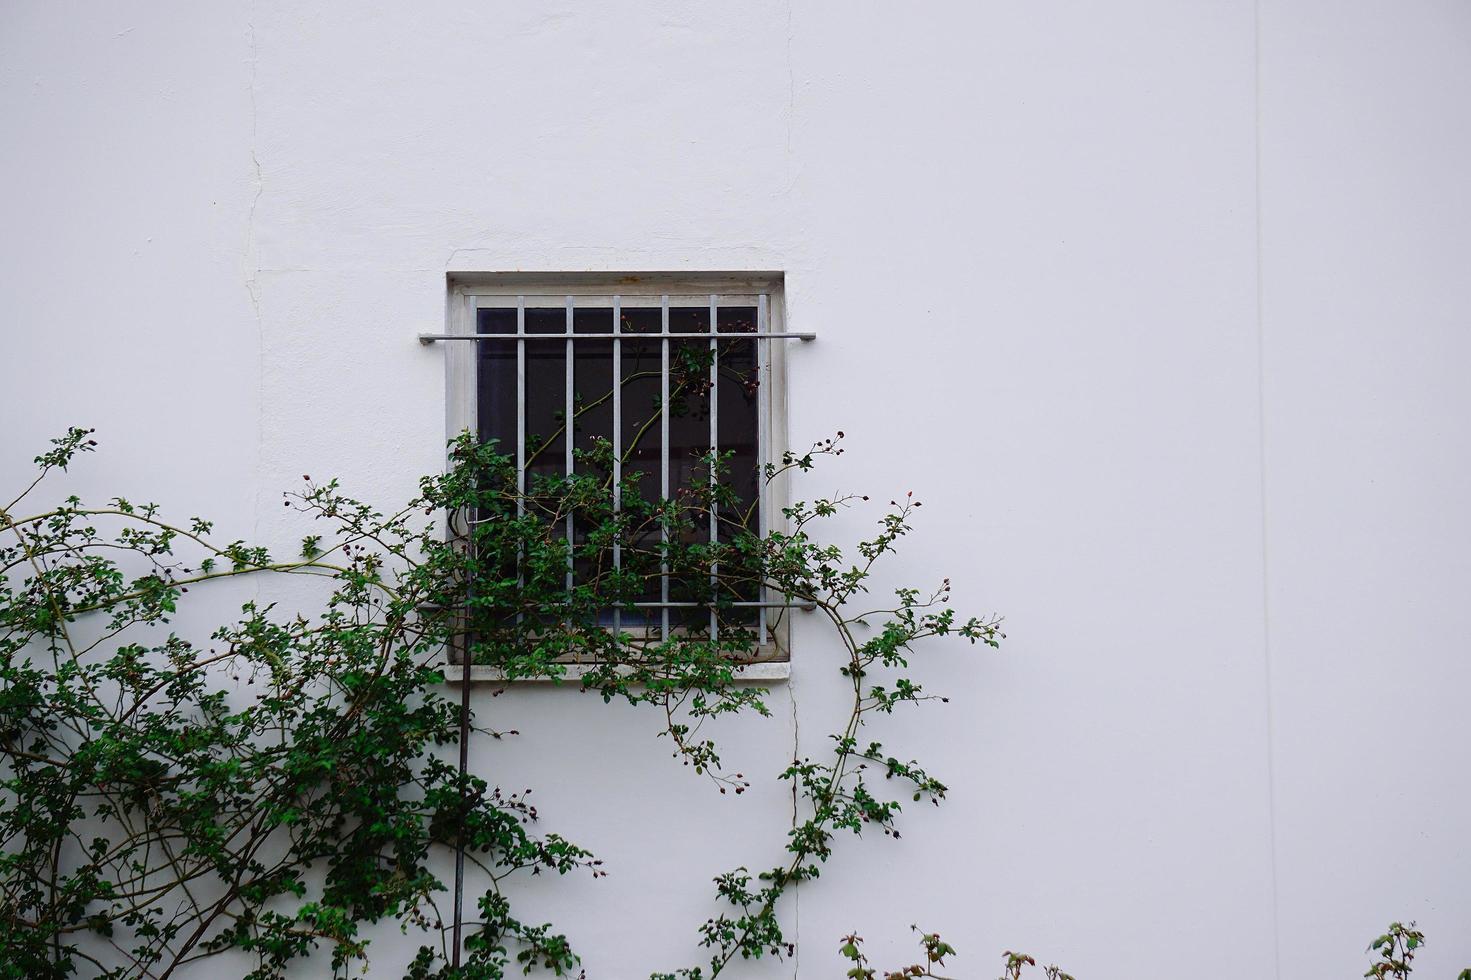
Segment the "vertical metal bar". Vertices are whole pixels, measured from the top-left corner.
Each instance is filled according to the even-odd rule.
[[[615,294],[613,301],[612,382],[612,454],[613,506],[615,520],[621,520],[621,455],[622,451],[621,424],[621,298]],[[614,539],[612,556],[615,579],[621,576],[621,529]],[[621,633],[621,604],[615,604],[612,617],[615,640]]]
[[[568,336],[565,342],[564,474],[569,482],[574,472],[573,444],[574,440],[575,383],[574,322],[574,298],[569,295],[566,299],[565,330]],[[573,514],[569,511],[565,519],[567,550],[566,588],[570,595],[574,582],[574,555],[575,547]]]
[[[517,488],[518,493],[517,508],[518,517],[524,516],[524,496],[526,489],[525,462],[526,406],[527,401],[526,378],[526,359],[525,296],[518,296],[516,329],[517,339],[517,418],[516,448]]]
[[[718,382],[719,360],[718,342],[714,335],[718,332],[718,311],[716,294],[709,297],[709,328],[711,335],[709,346],[711,356],[710,375],[709,410],[710,459],[709,478],[711,497],[709,505],[709,541],[713,553],[718,543],[717,509],[715,499],[718,484],[716,462],[718,458]],[[718,618],[715,603],[718,574],[718,563],[712,561],[710,575],[710,641],[718,640]]]
[[[525,517],[526,469],[525,455],[527,390],[526,379],[526,344],[525,295],[519,295],[517,300],[516,335],[517,359],[517,380],[516,399],[517,411],[516,434],[516,470],[517,492],[516,510],[518,519]],[[518,546],[517,569],[518,584],[524,585],[525,563],[524,546]],[[518,610],[516,622],[521,623],[525,617]]]
[[[767,525],[767,492],[766,465],[770,452],[767,399],[770,393],[768,360],[769,356],[769,339],[756,339],[756,343],[757,401],[757,451],[756,455],[757,477],[757,529],[759,540],[765,542]],[[764,573],[758,585],[757,601],[763,604],[758,607],[758,641],[761,646],[767,643],[766,583]],[[764,293],[758,297],[757,318],[757,334],[767,333],[769,329],[768,295]]]
[[[670,394],[669,387],[670,365],[670,319],[669,298],[668,294],[661,296],[661,331],[664,336],[661,341],[661,387],[660,410],[661,438],[661,507],[665,505],[670,495]],[[662,603],[669,603],[669,567],[666,553],[661,558],[660,591]],[[661,640],[668,641],[670,633],[670,613],[667,605],[662,608],[662,625]],[[667,550],[668,538],[668,524],[661,519],[661,545]]]

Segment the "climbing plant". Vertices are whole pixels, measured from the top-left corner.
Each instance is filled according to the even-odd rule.
[[[643,497],[638,473],[615,463],[605,442],[578,453],[575,475],[522,478],[508,456],[465,435],[450,444],[446,471],[423,478],[414,499],[384,512],[308,475],[282,499],[302,528],[298,554],[279,555],[246,540],[220,540],[207,519],[170,520],[157,506],[119,498],[91,505],[73,496],[38,504],[50,476],[96,448],[89,430],[72,429],[37,459],[37,478],[0,511],[0,935],[4,977],[168,977],[188,964],[227,952],[248,956],[250,980],[277,977],[312,956],[341,976],[367,962],[371,925],[390,921],[423,937],[406,977],[493,977],[537,969],[576,975],[581,963],[563,932],[518,913],[513,882],[525,874],[604,874],[594,854],[544,829],[526,793],[492,785],[454,763],[471,710],[475,737],[500,739],[487,699],[464,699],[443,683],[467,659],[509,680],[541,678],[654,710],[677,757],[720,792],[743,792],[750,778],[728,771],[702,722],[727,713],[767,714],[764,688],[740,682],[767,629],[779,639],[782,609],[762,622],[750,597],[770,594],[810,609],[828,625],[840,655],[828,665],[851,693],[850,709],[823,753],[794,759],[781,773],[800,804],[779,859],[757,873],[739,867],[717,878],[710,916],[693,937],[705,950],[700,962],[658,977],[714,978],[734,960],[791,953],[779,913],[784,897],[819,874],[845,835],[872,829],[896,836],[902,803],[943,799],[945,784],[870,733],[871,720],[935,698],[908,670],[918,642],[946,635],[995,646],[999,621],[955,615],[948,581],[879,598],[868,594],[875,566],[895,551],[921,503],[908,494],[889,502],[869,537],[844,550],[822,532],[823,521],[868,499],[852,496],[792,503],[778,529],[758,533],[720,477],[729,459],[711,454],[697,461],[706,474],[665,499]],[[247,598],[228,620],[202,627],[188,605],[199,592],[268,576],[296,583],[289,602]],[[668,629],[639,602],[656,580],[687,600]],[[829,439],[766,468],[768,481],[842,451]],[[456,883],[477,882],[460,917]],[[472,874],[450,874],[457,855]]]

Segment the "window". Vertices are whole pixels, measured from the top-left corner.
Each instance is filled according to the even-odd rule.
[[[449,432],[469,429],[514,457],[522,487],[574,473],[599,448],[611,462],[611,487],[629,481],[644,500],[672,500],[696,481],[719,480],[728,491],[724,504],[685,532],[698,541],[729,541],[743,530],[763,535],[781,517],[778,487],[765,480],[765,467],[785,450],[781,380],[786,339],[779,277],[723,276],[697,279],[646,275],[635,279],[484,277],[452,282],[449,335],[468,342],[449,344]],[[633,602],[606,611],[602,621],[612,629],[656,639],[680,632],[718,634],[723,624],[738,626],[756,638],[752,659],[786,659],[785,606],[759,585],[719,596],[719,616],[708,584],[689,582],[656,565],[643,579]],[[561,533],[580,547],[587,532],[569,516]],[[633,541],[612,552],[612,562],[632,561],[641,543]],[[569,588],[589,571],[570,561],[567,577]],[[707,465],[712,452],[723,461],[719,471]]]

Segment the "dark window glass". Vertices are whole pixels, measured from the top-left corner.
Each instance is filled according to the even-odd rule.
[[[638,493],[647,501],[658,501],[666,466],[670,496],[711,478],[703,459],[715,445],[726,463],[720,478],[732,496],[717,514],[717,539],[728,542],[743,530],[757,531],[760,472],[757,343],[753,340],[721,340],[714,346],[705,338],[660,339],[662,310],[638,306],[621,311],[620,359],[615,366],[612,307],[575,308],[572,319],[572,414],[568,420],[568,342],[565,336],[568,320],[565,308],[525,309],[524,384],[518,379],[517,340],[479,340],[477,415],[481,440],[495,440],[503,452],[516,452],[518,406],[524,406],[524,465],[528,489],[566,475],[568,438],[576,454],[591,452],[603,439],[612,444],[616,424],[623,473],[637,476]],[[709,305],[669,308],[670,333],[706,333],[712,329]],[[756,307],[720,307],[714,327],[721,334],[754,333],[757,325]],[[516,334],[517,310],[511,307],[478,310],[477,333]],[[709,583],[671,581],[668,599],[673,602],[708,602]],[[709,621],[704,609],[671,609],[670,624],[702,629]],[[657,602],[663,595],[657,566],[649,573],[637,602]],[[689,532],[692,544],[709,541],[710,525],[705,519]],[[623,614],[624,624],[662,621],[660,610],[651,607],[633,623]],[[663,437],[661,395],[668,380],[667,446]],[[759,596],[753,585],[725,598],[753,601]],[[632,541],[631,548],[648,550],[655,541]],[[614,411],[614,378],[618,383],[619,418]],[[574,539],[581,541],[584,528],[573,528]],[[737,619],[755,621],[754,611]]]
[[[756,340],[720,341],[719,374],[716,403],[717,408],[718,444],[725,468],[721,477],[734,499],[733,503],[723,506],[718,514],[719,541],[728,542],[744,530],[754,532],[759,528],[757,508],[759,500],[760,464],[757,424],[758,371]],[[753,307],[722,307],[717,311],[719,333],[752,333],[756,332],[757,310]],[[735,599],[746,601],[756,600],[760,594],[754,583],[735,582]],[[755,622],[755,613],[753,609],[748,616],[738,617],[742,621]]]
[[[637,491],[642,501],[659,501],[661,493],[663,441],[660,406],[662,395],[662,342],[653,337],[621,340],[621,433],[622,463],[625,479],[637,477]],[[661,330],[662,312],[658,309],[636,308],[622,311],[622,332],[656,335]],[[657,559],[641,562],[645,580],[635,599],[641,602],[657,602],[662,596]],[[633,548],[645,555],[655,555],[660,537],[657,528],[651,527],[632,541]],[[625,613],[626,625],[657,624],[663,622],[659,609],[649,607],[630,617]]]

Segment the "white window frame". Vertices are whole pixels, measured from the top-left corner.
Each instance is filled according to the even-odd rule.
[[[512,307],[565,309],[570,310],[589,306],[621,308],[654,308],[687,306],[758,307],[757,334],[787,333],[782,273],[458,273],[449,276],[445,332],[452,337],[475,335],[478,309]],[[769,463],[778,464],[789,447],[787,423],[787,338],[757,338],[759,464],[761,468],[760,533],[789,527],[782,511],[788,502],[786,474],[766,483],[763,468]],[[478,342],[468,340],[444,344],[446,377],[446,437],[451,440],[464,431],[478,432]],[[790,676],[791,609],[772,608],[759,612],[759,638],[739,674],[746,680],[781,680]],[[478,665],[471,668],[471,680],[504,679],[497,669]],[[618,342],[616,334],[586,334],[589,339]],[[583,673],[578,664],[568,664],[569,678]],[[667,472],[667,443],[661,443],[662,458]],[[781,597],[768,594],[764,602],[779,602]],[[661,335],[639,333],[640,341]],[[447,672],[454,681],[460,670]]]

